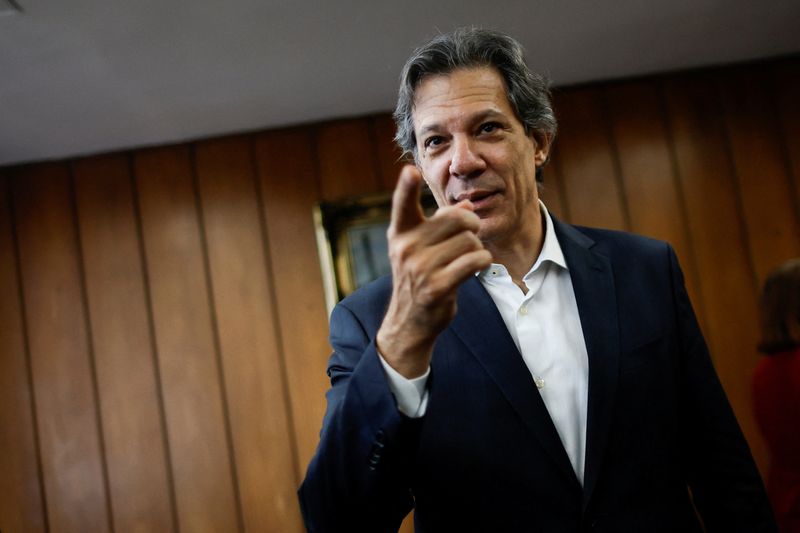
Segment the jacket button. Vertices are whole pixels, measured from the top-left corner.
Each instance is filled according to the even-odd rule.
[[[376,435],[367,463],[369,469],[375,471],[381,459],[382,452],[385,447],[385,435],[383,430],[379,430]]]

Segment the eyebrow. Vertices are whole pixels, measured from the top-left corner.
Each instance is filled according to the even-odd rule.
[[[467,122],[472,123],[481,122],[487,119],[494,118],[507,118],[506,115],[497,109],[492,108],[486,110],[480,111],[468,117]],[[426,125],[418,132],[417,137],[421,138],[433,131],[440,131],[443,126],[439,123],[433,123],[435,124]]]

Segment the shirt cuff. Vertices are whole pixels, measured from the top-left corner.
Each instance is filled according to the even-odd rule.
[[[428,391],[426,386],[430,372],[430,366],[423,375],[412,379],[408,379],[398,372],[387,363],[383,357],[379,354],[379,359],[383,367],[390,389],[394,396],[397,403],[398,410],[403,414],[411,418],[419,418],[425,415],[428,399]]]

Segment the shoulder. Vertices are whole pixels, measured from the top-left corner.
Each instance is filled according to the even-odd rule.
[[[556,231],[560,244],[571,269],[570,258],[577,265],[586,254],[599,260],[610,267],[615,279],[630,289],[641,290],[645,287],[669,289],[682,282],[682,273],[676,256],[671,246],[664,241],[627,232],[570,225],[562,223],[556,223]]]
[[[577,226],[570,226],[593,241],[594,241],[594,250],[601,253],[605,252],[621,257],[626,257],[630,254],[641,255],[661,255],[670,249],[670,245],[664,241],[633,233],[621,231]]]
[[[346,311],[355,316],[367,331],[377,330],[385,314],[391,294],[392,288],[391,276],[387,275],[377,279],[358,289],[338,303],[334,309],[331,319],[332,327],[339,315]]]
[[[667,242],[638,234],[622,231],[571,225],[556,220],[554,221],[556,233],[562,249],[576,246],[588,249],[594,253],[598,253],[609,259],[614,264],[620,264],[635,263],[650,260],[662,262],[674,255],[673,249]]]
[[[366,307],[371,307],[382,302],[388,302],[392,289],[392,280],[391,275],[385,275],[359,288],[351,294],[343,299],[340,304],[352,309],[358,309]]]

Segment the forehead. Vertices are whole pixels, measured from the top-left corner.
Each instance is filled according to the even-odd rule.
[[[505,82],[499,72],[491,67],[476,67],[467,69],[459,69],[447,74],[430,75],[421,81],[415,92],[413,115],[414,128],[416,132],[434,125],[443,126],[447,123],[489,111],[514,117],[515,115],[508,100]]]

